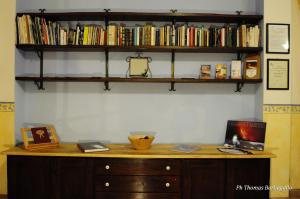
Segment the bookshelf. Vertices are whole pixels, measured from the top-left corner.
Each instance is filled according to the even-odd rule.
[[[56,45],[19,44],[19,38],[15,48],[24,51],[31,51],[36,52],[40,60],[40,68],[39,75],[35,77],[22,75],[16,77],[15,79],[19,81],[33,81],[37,85],[38,89],[44,89],[43,83],[46,81],[53,82],[104,82],[105,90],[110,90],[109,86],[109,82],[140,82],[171,83],[171,87],[170,91],[175,91],[174,83],[227,83],[236,84],[236,92],[240,92],[244,84],[254,84],[261,83],[263,79],[205,79],[183,78],[175,78],[174,74],[175,68],[175,53],[230,53],[237,54],[237,59],[240,59],[242,54],[258,54],[264,49],[259,46],[254,47],[218,46],[178,46],[170,45],[166,46],[156,45],[155,46],[149,45],[128,46],[112,45]],[[245,24],[258,25],[263,16],[261,15],[243,15],[239,12],[236,14],[221,14],[199,13],[178,13],[175,9],[168,13],[149,13],[127,12],[112,12],[108,9],[105,9],[105,12],[68,12],[46,13],[44,9],[36,13],[17,13],[17,18],[26,15],[33,17],[39,17],[56,22],[65,21],[81,22],[88,21],[101,21],[105,23],[105,30],[108,30],[109,22],[120,21],[125,23],[130,21],[157,22],[165,22],[174,25],[177,23],[186,24],[191,22],[215,24],[219,23],[234,24],[238,25]],[[109,52],[152,52],[171,53],[171,76],[163,78],[136,78],[110,77],[109,70]],[[43,56],[44,52],[105,52],[105,77],[71,77],[67,75],[64,77],[50,77],[44,76],[44,63]]]

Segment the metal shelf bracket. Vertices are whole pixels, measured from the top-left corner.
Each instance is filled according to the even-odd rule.
[[[237,82],[236,87],[235,93],[236,92],[241,92],[243,87],[244,87],[244,83],[242,82]]]
[[[172,92],[176,91],[175,86],[175,82],[171,82],[171,89],[170,87],[169,91],[174,91]]]

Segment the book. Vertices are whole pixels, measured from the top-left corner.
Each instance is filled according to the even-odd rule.
[[[227,75],[227,65],[225,64],[216,64],[215,68],[216,72],[216,79],[226,79]]]
[[[201,65],[200,74],[200,78],[203,79],[210,79],[211,77],[211,65]]]
[[[232,60],[231,67],[231,73],[230,75],[231,79],[240,79],[242,78],[241,73],[241,68],[242,64],[241,60]]]
[[[264,149],[265,136],[266,128],[266,124],[265,122],[253,121],[240,121],[228,120],[227,125],[226,132],[225,141],[224,145],[230,146],[234,146],[234,148],[242,148],[254,150],[258,150],[263,151]]]
[[[253,154],[252,152],[245,150],[237,148],[216,148],[220,151],[226,153],[235,154],[242,155],[249,154]]]
[[[107,151],[110,149],[107,146],[100,142],[85,142],[83,143],[78,143],[77,145],[79,149],[83,152],[96,152],[103,151]]]
[[[258,55],[247,55],[244,61],[244,78],[247,79],[259,79],[260,77],[260,56]]]
[[[39,127],[35,128],[32,128],[30,129],[32,134],[33,139],[35,144],[46,143],[50,143],[51,141],[49,135],[49,134],[46,127]]]

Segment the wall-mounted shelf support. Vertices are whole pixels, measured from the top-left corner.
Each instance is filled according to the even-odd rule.
[[[105,48],[105,77],[108,78],[109,78],[109,52],[108,48]],[[109,19],[108,15],[111,10],[112,9],[104,9],[105,13],[105,26],[106,32],[108,31]],[[109,87],[109,81],[105,81],[104,84],[105,88],[103,89],[106,91],[110,91],[111,89]]]
[[[174,79],[175,77],[175,51],[173,50],[171,54],[171,78]],[[171,91],[176,91],[174,84],[175,86],[175,82],[171,82],[171,89],[168,90]]]
[[[39,77],[40,79],[41,80],[37,81],[34,82],[36,86],[37,86],[39,90],[45,90],[44,86],[43,85],[44,81],[43,83],[43,56],[44,52],[42,51],[38,51],[38,50],[36,51],[38,58],[39,56],[40,62],[40,73]]]
[[[169,91],[176,91],[175,86],[175,82],[171,82],[171,89],[170,87]]]
[[[236,91],[234,92],[241,92],[242,88],[244,87],[244,83],[242,82],[237,82],[236,87]]]
[[[105,50],[105,77],[108,78],[109,78],[109,52],[107,48]],[[104,83],[105,85],[105,89],[103,90],[107,91],[110,91],[111,89],[109,87],[109,83],[110,82],[106,81]]]
[[[109,81],[105,81],[104,84],[105,88],[103,89],[106,91],[110,91],[111,90],[109,86]]]
[[[175,50],[172,50],[171,53],[171,78],[174,79],[175,77]],[[169,91],[176,91],[175,86],[175,82],[171,82],[171,89],[170,87]],[[174,29],[176,21],[174,17],[173,17],[172,22],[172,26]],[[178,10],[172,9],[170,10],[172,14],[175,14],[177,11]],[[172,37],[175,37],[174,32],[172,32]]]
[[[241,53],[239,51],[237,54],[237,60],[241,60],[242,56],[241,58]]]

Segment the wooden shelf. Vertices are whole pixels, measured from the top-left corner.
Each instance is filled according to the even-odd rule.
[[[174,84],[177,83],[237,83],[237,92],[240,92],[245,83],[259,83],[263,80],[239,80],[227,79],[223,80],[215,79],[203,80],[205,79],[179,78],[133,78],[109,77],[109,52],[148,52],[171,53],[171,76],[174,77],[175,63],[175,53],[233,53],[237,54],[237,59],[241,59],[241,53],[252,54],[259,54],[263,49],[262,47],[193,47],[171,46],[129,46],[87,45],[41,45],[19,44],[15,47],[24,51],[36,52],[40,60],[40,68],[39,77],[17,76],[15,80],[26,81],[32,81],[37,85],[38,89],[44,89],[43,82],[104,82],[105,86],[105,90],[110,90],[109,86],[109,82],[129,82],[160,83],[171,83],[171,87],[170,91],[175,91]],[[106,29],[108,24],[115,21],[139,21],[143,23],[152,22],[163,22],[175,24],[177,23],[193,23],[195,22],[217,24],[215,23],[236,24],[251,24],[256,25],[263,19],[262,15],[225,14],[207,13],[191,13],[167,12],[163,13],[145,12],[67,12],[52,12],[37,12],[17,13],[17,17],[25,14],[34,17],[43,17],[47,20],[56,21],[91,21],[104,22]],[[105,52],[105,77],[44,77],[44,52]]]
[[[47,19],[58,21],[101,21],[105,20],[106,15],[109,21],[169,21],[176,20],[176,22],[199,22],[222,23],[238,23],[255,24],[259,22],[263,17],[262,15],[248,15],[226,14],[204,13],[178,13],[180,12],[172,13],[149,13],[127,12],[111,12],[107,13],[103,12],[70,12],[52,13],[48,13],[47,11],[42,15]],[[37,16],[42,17],[41,13],[37,12],[25,12],[23,13],[18,13],[17,16],[20,16],[24,14],[30,15],[34,17]]]
[[[43,77],[42,79],[38,77],[18,76],[14,79],[22,81],[42,81],[40,80],[51,82],[131,82],[152,83],[205,83],[248,83],[252,84],[261,83],[262,79],[249,80],[241,79],[205,79],[183,78],[134,78],[112,77],[107,77],[109,78],[103,77]]]
[[[65,51],[74,52],[78,51],[83,52],[94,52],[92,51],[99,52],[107,50],[114,52],[170,52],[175,51],[173,52],[191,53],[195,52],[196,53],[257,53],[262,51],[262,47],[189,47],[167,46],[145,46],[141,47],[137,46],[110,46],[88,45],[36,45],[20,44],[16,46],[17,48],[26,51]]]

